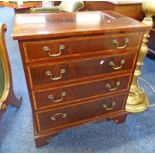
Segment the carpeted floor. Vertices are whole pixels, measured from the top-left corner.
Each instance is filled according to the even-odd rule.
[[[23,70],[17,42],[12,40],[10,34],[12,33],[14,17],[14,13],[13,9],[8,8],[0,7],[0,22],[6,23],[8,30],[6,35],[7,47],[9,51],[9,55],[12,69],[13,79],[14,88],[16,95],[21,95],[23,98],[23,102],[19,110],[15,108],[10,106],[7,111],[4,115],[1,126],[2,134],[1,132],[2,138],[1,136],[2,141],[1,145],[0,152],[61,152],[155,152],[155,107],[151,107],[143,113],[137,114],[129,114],[125,124],[116,125],[112,122],[101,121],[96,123],[82,126],[71,129],[63,132],[54,138],[50,140],[50,144],[46,146],[40,148],[36,148],[34,143],[33,136],[32,120],[30,104],[29,98],[28,94]],[[155,88],[155,66],[155,61],[151,60],[146,57],[144,61],[145,64],[142,69],[142,77],[148,80]],[[144,82],[140,81],[140,84],[144,89],[148,95],[150,100],[150,104],[155,104],[155,95],[151,90]]]

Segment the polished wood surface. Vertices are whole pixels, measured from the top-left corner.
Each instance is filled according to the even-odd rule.
[[[23,46],[24,46],[26,61],[29,62],[39,61],[44,60],[49,60],[54,59],[52,60],[64,59],[69,58],[73,56],[78,56],[81,54],[92,54],[97,52],[102,53],[104,52],[106,55],[107,50],[115,50],[118,47],[112,42],[116,39],[119,43],[119,46],[123,46],[124,44],[125,39],[128,39],[129,41],[125,49],[131,50],[138,47],[141,40],[136,39],[140,37],[140,33],[117,34],[117,33],[114,35],[105,35],[85,37],[62,39],[56,39],[41,41],[25,42]],[[37,55],[36,53],[37,50]]]
[[[29,2],[24,1],[23,4],[19,5],[16,1],[9,1],[11,2],[5,1],[0,1],[0,6],[9,7],[10,7],[14,8],[18,10],[19,8],[19,10],[22,9],[34,7],[38,7],[41,6],[41,2],[33,2],[29,1]]]
[[[85,1],[84,4],[85,4],[83,10],[84,11],[98,11],[98,10],[102,11],[111,10],[120,13],[124,15],[140,21],[142,21],[143,20],[145,16],[143,11],[142,8],[142,3],[138,1],[134,1],[129,3],[123,2],[125,3],[117,3],[102,1]],[[155,46],[154,42],[155,38],[155,17],[153,17],[153,24],[154,22],[153,29],[151,31],[148,45],[149,49],[149,55],[155,55]]]
[[[96,79],[97,80],[92,80],[78,84],[79,85],[75,84],[64,86],[66,87],[61,86],[57,88],[51,89],[53,88],[38,90],[34,91],[35,108],[38,110],[39,109],[48,108],[61,105],[66,104],[66,105],[71,104],[74,102],[82,101],[82,99],[85,99],[89,97],[99,96],[104,96],[111,93],[122,90],[127,90],[129,86],[128,84],[131,76],[127,75],[126,76],[111,78],[106,79],[102,78]],[[116,84],[120,83],[119,84],[119,85]],[[110,88],[108,86],[109,84]],[[112,88],[112,92],[111,90]]]
[[[30,68],[28,67],[29,74],[30,80],[32,83],[31,87],[33,88],[44,87],[42,86],[47,87],[47,85],[54,85],[54,86],[58,85],[62,85],[66,83],[70,83],[73,81],[84,78],[89,78],[95,76],[100,76],[107,73],[112,73],[120,71],[127,71],[125,70],[131,71],[134,67],[133,63],[136,57],[135,52],[130,54],[123,53],[120,55],[115,55],[107,57],[103,56],[98,58],[99,57],[93,57],[86,59],[71,61],[72,60],[65,62],[52,64],[54,63],[45,64],[47,63],[31,66]],[[113,64],[115,65],[111,65],[111,62],[115,63]]]
[[[85,103],[78,105],[70,107],[63,107],[62,109],[60,108],[57,110],[49,110],[42,112],[37,113],[38,125],[39,131],[44,130],[51,129],[51,126],[53,130],[58,127],[59,128],[64,128],[64,127],[69,125],[74,122],[78,122],[81,120],[83,120],[99,116],[104,115],[108,113],[109,114],[113,112],[115,112],[123,110],[123,104],[126,96],[123,94],[115,96],[113,95],[112,97],[108,98],[102,98],[98,100],[90,101],[87,103]],[[47,123],[45,124],[44,122],[46,121]]]
[[[16,2],[18,1],[0,1],[0,6],[9,7],[14,8],[16,14],[17,13],[24,13],[22,12],[27,13],[31,12],[30,11],[30,8],[33,7],[40,7],[42,5],[41,2],[37,1],[37,2],[32,1],[34,2],[29,1],[27,2],[28,1],[23,1],[23,4],[20,5]]]
[[[13,38],[18,40],[21,54],[31,102],[33,116],[36,146],[38,147],[48,143],[48,138],[57,134],[65,129],[86,123],[94,122],[98,120],[109,119],[114,120],[115,123],[121,123],[125,121],[127,114],[124,109],[137,59],[139,49],[141,45],[142,38],[146,28],[142,23],[113,12],[80,12],[78,13],[42,14],[20,15],[16,15]],[[88,16],[92,18],[92,17],[96,20],[87,20]],[[37,22],[41,18],[42,23]]]
[[[51,37],[60,37],[64,36],[65,37],[70,36],[93,35],[93,34],[97,35],[103,33],[111,33],[119,31],[128,32],[126,31],[131,32],[145,30],[143,24],[130,18],[126,18],[126,17],[116,13],[110,12],[102,12],[98,11],[92,13],[91,11],[89,12],[65,13],[55,13],[49,14],[51,13],[39,14],[17,14],[15,19],[15,23],[13,35],[13,38],[16,39],[20,40],[25,39],[33,39],[31,38],[41,39]],[[123,24],[126,28],[125,30],[123,26]]]
[[[135,2],[126,3],[128,2],[120,3],[122,2],[118,3],[102,1],[85,1],[85,4],[83,10],[88,11],[99,11],[97,10],[104,11],[111,10],[119,13],[134,19],[138,19],[138,20],[142,21],[143,17],[144,19],[144,14],[142,10],[142,3],[138,2],[140,1],[137,2],[133,1]]]

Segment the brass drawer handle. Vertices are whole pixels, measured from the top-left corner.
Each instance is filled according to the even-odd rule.
[[[120,44],[118,40],[113,40],[112,42],[116,47],[118,49],[122,49],[126,48],[129,42],[129,39],[127,38],[126,37],[123,43],[124,45],[123,46],[119,46],[119,44]]]
[[[110,61],[109,64],[109,65],[113,67],[114,70],[118,70],[122,68],[123,66],[124,63],[125,65],[125,60],[123,59],[122,58],[120,66],[116,67],[116,65],[114,61]]]
[[[60,45],[59,48],[59,52],[56,54],[52,54],[51,51],[48,46],[44,46],[43,48],[43,52],[49,53],[47,54],[51,57],[57,57],[61,55],[63,50],[65,49],[65,45]]]
[[[57,116],[61,115],[64,120],[67,116],[67,114],[65,113],[58,113],[54,115],[49,118],[53,121],[55,121]]]
[[[113,109],[115,107],[116,103],[114,100],[111,104],[111,107],[108,107],[107,104],[102,104],[102,107],[106,109],[105,110],[109,111]]]
[[[64,97],[68,94],[66,92],[62,92],[61,97],[60,99],[55,99],[53,95],[52,94],[48,95],[48,99],[52,100],[55,104],[56,103],[60,102],[64,100]]]
[[[56,77],[53,77],[53,73],[52,75],[51,71],[46,71],[45,75],[46,73],[46,76],[50,77],[50,79],[54,81],[62,79],[64,74],[66,73],[66,69],[61,69],[60,72],[60,76]]]
[[[117,90],[120,85],[120,81],[116,82],[116,87],[112,88],[112,86],[108,83],[107,82],[106,87],[110,90],[108,91],[113,91]]]

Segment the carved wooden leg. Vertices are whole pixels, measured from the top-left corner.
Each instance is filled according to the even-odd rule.
[[[15,98],[14,102],[13,102],[10,104],[16,107],[20,107],[20,106],[22,102],[22,98],[23,97],[19,96]]]
[[[49,142],[49,138],[55,137],[55,136],[59,134],[60,133],[55,133],[55,134],[48,136],[43,137],[35,136],[35,141],[36,147],[40,147],[48,144]]]
[[[37,137],[37,139],[35,136],[35,141],[36,147],[40,147],[48,144],[49,142],[49,137],[39,137],[41,138]]]
[[[122,115],[118,116],[117,116],[111,119],[117,124],[124,123],[126,119],[127,115],[127,113],[123,113]]]
[[[9,94],[5,101],[4,102],[3,106],[4,105],[7,107],[3,109],[5,111],[6,110],[8,105],[10,104],[18,108],[18,106],[19,108],[22,102],[22,97],[21,96],[17,97],[16,97],[12,88],[10,88]]]
[[[20,106],[22,102],[22,97],[21,96],[17,97],[15,96],[13,88],[11,88],[10,87],[10,92],[8,97],[7,102],[8,103],[16,107],[20,107]],[[10,86],[12,87],[12,85]]]

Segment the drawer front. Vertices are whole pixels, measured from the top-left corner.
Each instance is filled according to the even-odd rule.
[[[99,116],[112,113],[112,112],[116,112],[123,109],[124,108],[123,105],[125,101],[126,97],[125,93],[124,95],[120,95],[114,96],[110,98],[99,99],[99,100],[83,104],[61,109],[55,110],[49,110],[44,112],[40,112],[36,113],[40,131],[45,130],[52,128],[60,127],[66,125],[70,123],[77,122],[79,121],[88,119]]]
[[[115,35],[101,36],[78,38],[67,39],[51,40],[39,41],[29,42],[25,42],[24,45],[24,49],[26,56],[26,61],[40,60],[43,59],[43,60],[48,59],[56,59],[65,57],[65,58],[70,56],[73,55],[77,56],[80,54],[88,54],[105,50],[118,50],[132,48],[139,46],[140,33],[135,33],[133,34],[129,34]]]
[[[119,71],[123,71],[133,69],[134,65],[133,66],[133,62],[135,58],[135,53],[130,54],[128,55],[115,56],[104,58],[93,58],[73,61],[69,61],[65,63],[53,64],[52,63],[44,65],[35,66],[28,68],[29,70],[29,74],[31,78],[32,84],[34,86],[49,84],[55,84],[64,81],[73,80],[81,78],[90,77],[98,75],[101,75],[105,73],[111,73]]]
[[[34,96],[35,106],[36,109],[44,108],[48,108],[52,106],[56,106],[64,104],[68,104],[71,102],[80,100],[87,97],[99,95],[103,95],[105,93],[109,93],[116,92],[120,90],[124,90],[128,88],[130,77],[131,76],[128,75],[120,77],[110,79],[94,81],[91,81],[85,84],[82,84],[68,87],[62,87],[58,89],[54,89],[42,91],[38,91],[34,92]]]

